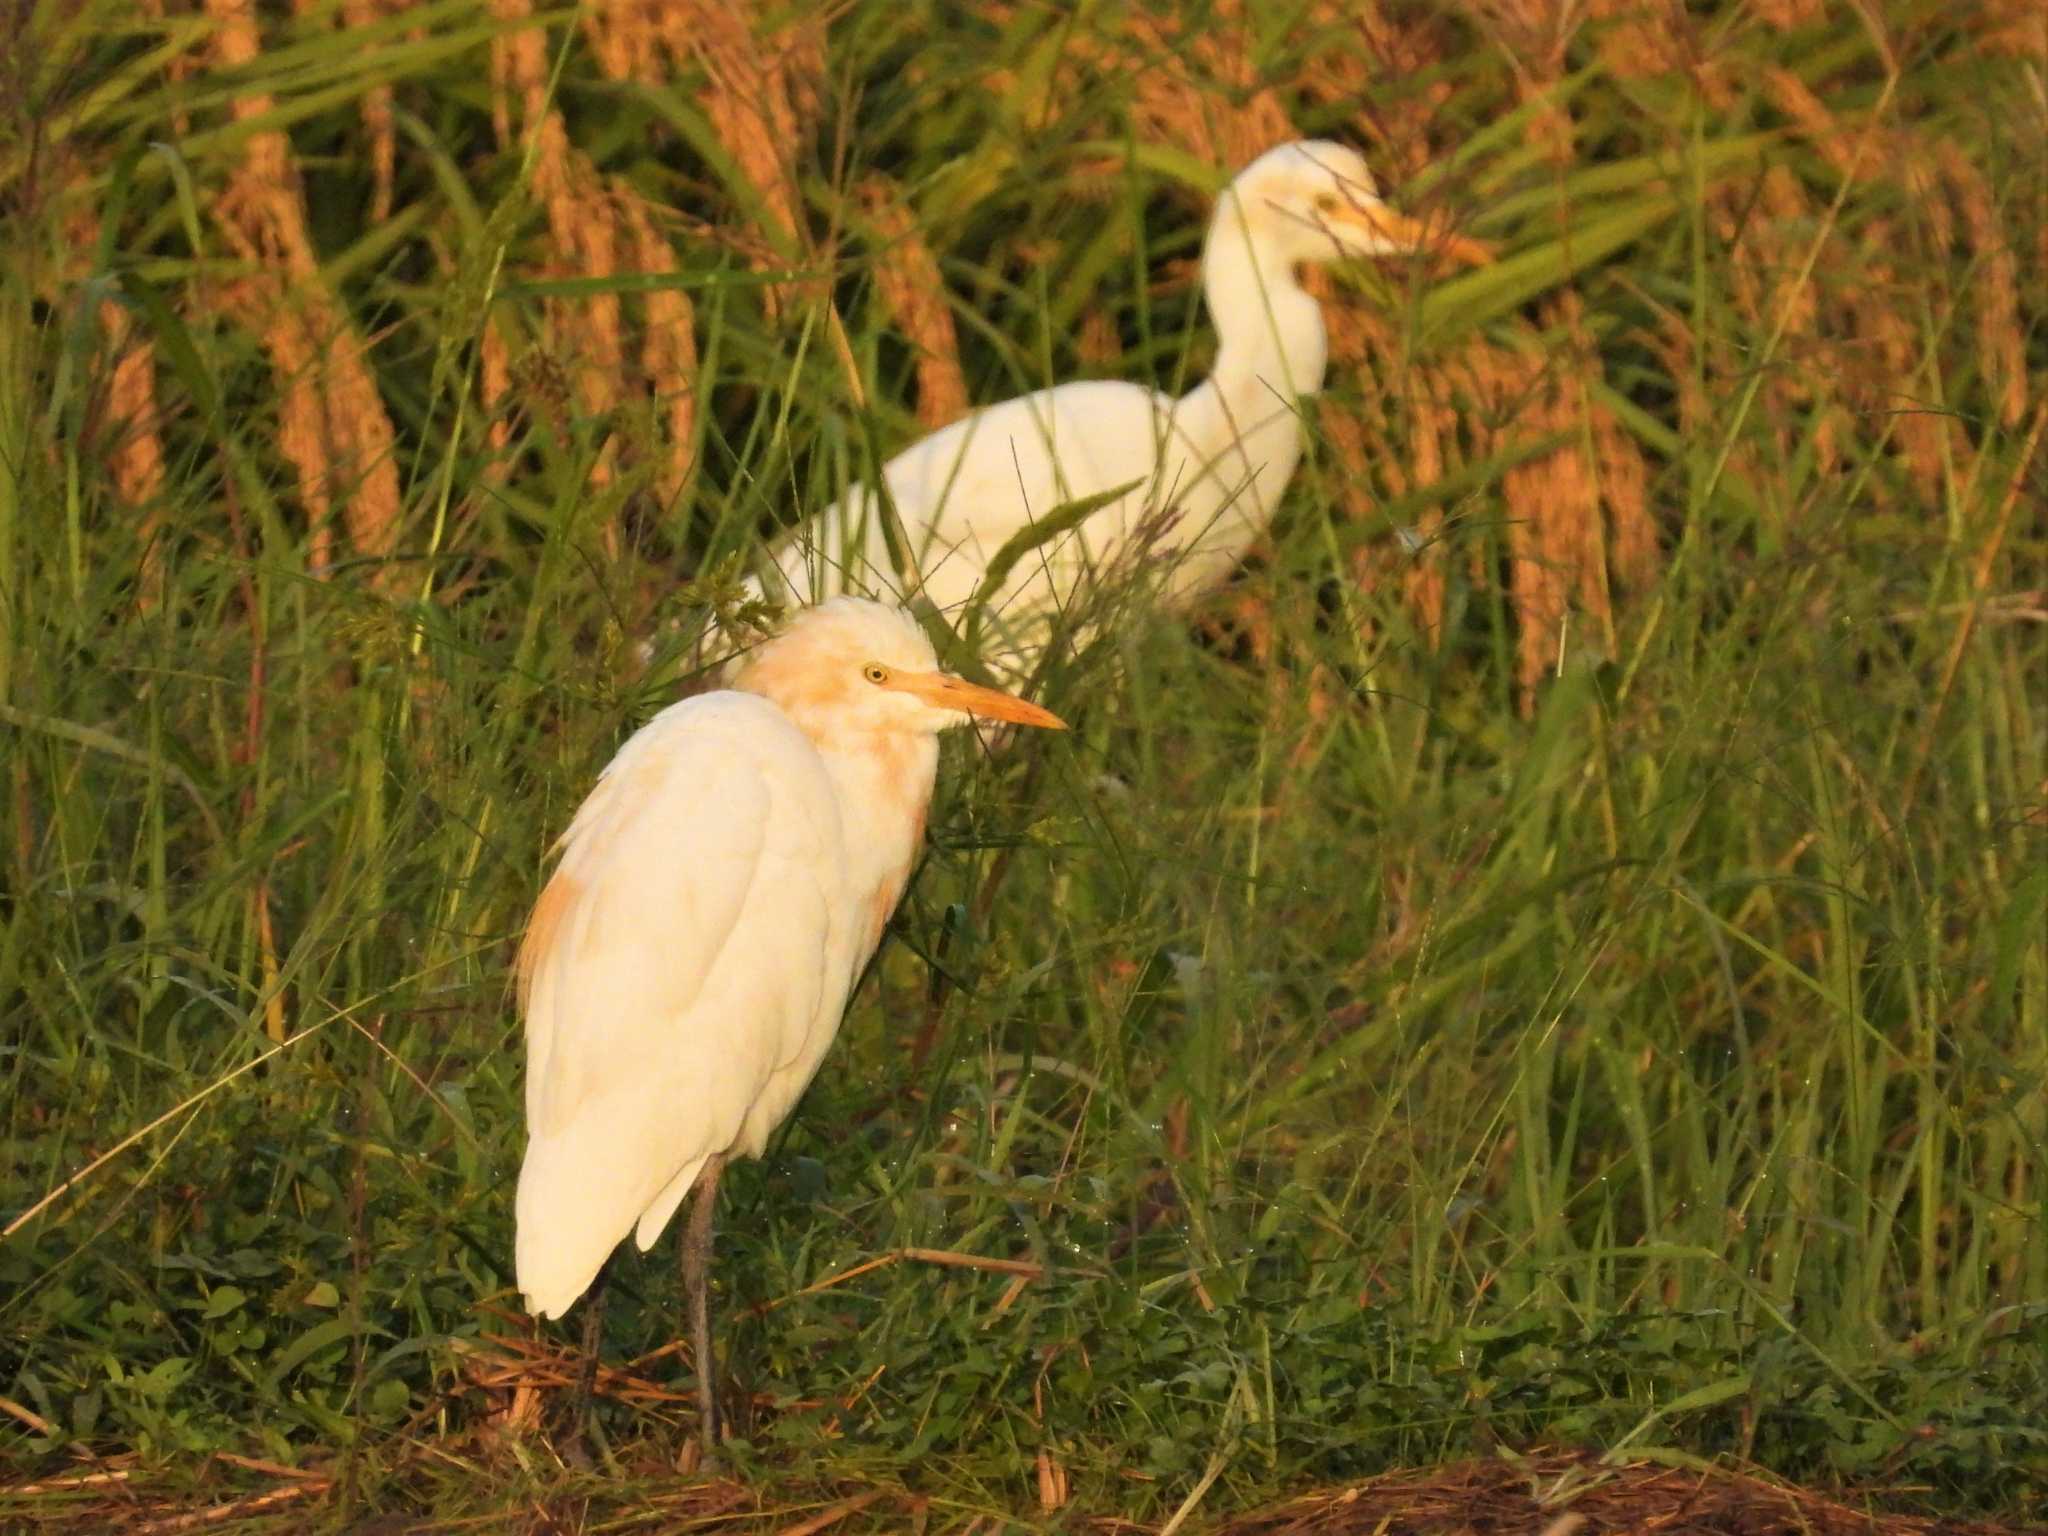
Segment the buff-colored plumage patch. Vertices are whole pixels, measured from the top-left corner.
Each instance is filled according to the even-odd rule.
[[[562,920],[581,893],[580,885],[559,869],[547,884],[537,901],[518,952],[515,968],[519,1004],[523,1013],[528,1006],[533,976],[543,955],[553,949]]]
[[[768,698],[799,724],[830,712],[834,705],[843,702],[851,690],[849,676],[856,682],[859,674],[818,667],[808,648],[764,648],[744,668],[733,684],[740,690]]]

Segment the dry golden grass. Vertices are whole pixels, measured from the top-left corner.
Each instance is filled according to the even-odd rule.
[[[1101,305],[1091,305],[1083,314],[1074,341],[1076,355],[1089,368],[1105,373],[1112,370],[1123,354],[1122,341],[1113,317]]]
[[[1508,584],[1518,620],[1517,680],[1525,713],[1531,710],[1542,678],[1560,663],[1573,595],[1605,640],[1611,628],[1612,614],[1606,590],[1599,479],[1585,452],[1586,408],[1581,357],[1513,354],[1496,347],[1473,359],[1469,375],[1481,392],[1481,417],[1501,424],[1491,429],[1496,452],[1526,434],[1566,436],[1561,446],[1508,468],[1502,486],[1507,506]],[[1568,323],[1577,317],[1569,295],[1555,302],[1558,318]]]
[[[202,67],[199,54],[192,51],[179,51],[172,54],[165,63],[164,70],[167,80],[174,85],[183,85]],[[139,10],[143,17],[160,26],[166,21],[170,8],[167,0],[138,0]],[[181,138],[190,132],[190,115],[181,102],[175,100],[168,115],[172,127]]]
[[[1416,11],[1394,16],[1379,4],[1355,5],[1346,0],[1316,0],[1309,17],[1319,44],[1304,61],[1298,85],[1305,103],[1354,116],[1353,130],[1391,181],[1402,183],[1427,167],[1443,148],[1443,112],[1455,93],[1449,80],[1431,73],[1456,45],[1452,35],[1454,23],[1444,12]],[[1380,86],[1388,79],[1429,82],[1421,87],[1389,95]]]
[[[2000,53],[2048,63],[2048,13],[2031,0],[1977,0],[1977,44],[1989,53]]]
[[[1653,0],[1589,0],[1588,19],[1603,23],[1594,36],[1602,63],[1620,80],[1686,79],[1708,107],[1717,112],[1729,110],[1737,97],[1725,59],[1713,56],[1699,20],[1684,5]]]
[[[679,502],[689,482],[695,433],[698,365],[693,306],[680,287],[651,288],[644,297],[635,375],[627,364],[629,320],[619,292],[601,287],[584,297],[547,299],[544,347],[551,363],[566,374],[577,415],[604,434],[588,473],[593,491],[612,486],[622,470],[618,413],[634,400],[644,400],[653,412],[647,429],[629,436],[644,447],[654,485],[665,505]],[[587,156],[570,145],[562,113],[548,99],[549,39],[528,0],[493,0],[500,18],[534,23],[510,30],[494,44],[494,116],[502,142],[514,142],[514,106],[532,157],[532,185],[547,217],[544,276],[603,279],[625,272],[670,277],[679,271],[674,244],[662,231],[659,213],[623,178],[602,178]],[[620,4],[590,10],[582,22],[602,70],[613,80],[659,81],[663,58],[659,8]],[[516,373],[509,346],[497,324],[485,328],[479,381],[494,450],[504,451],[512,434],[504,409]],[[614,558],[622,551],[624,534],[615,514],[598,529],[602,547]]]
[[[609,0],[581,9],[570,32],[524,0],[490,0],[506,30],[490,43],[493,122],[501,145],[523,149],[546,229],[511,260],[529,276],[597,280],[586,293],[543,299],[537,336],[488,314],[479,328],[478,389],[488,425],[485,477],[504,477],[523,420],[587,432],[590,490],[650,488],[668,506],[682,505],[691,487],[701,388],[696,312],[681,286],[633,291],[606,278],[680,275],[679,241],[697,239],[739,252],[756,272],[826,266],[839,238],[804,201],[797,158],[825,117],[827,13],[754,17],[704,0]],[[2048,222],[2002,206],[1969,147],[1906,111],[1844,114],[1825,75],[1774,66],[1754,72],[1764,102],[1812,157],[1781,157],[1707,187],[1703,217],[1743,331],[1779,338],[1751,426],[1730,443],[1725,467],[1736,483],[1762,483],[1770,462],[1808,455],[1822,477],[1843,468],[1872,423],[1906,483],[1872,480],[1868,495],[1925,509],[1975,481],[1978,443],[1939,400],[1920,315],[1902,297],[1923,256],[1952,260],[1958,276],[1941,299],[1967,318],[1978,372],[2000,426],[2021,424],[2031,400],[2023,275],[2029,261],[2048,268]],[[1552,433],[1565,441],[1498,477],[1499,538],[1459,541],[1465,576],[1481,589],[1503,588],[1519,623],[1517,676],[1525,705],[1572,632],[1611,652],[1629,595],[1654,585],[1662,557],[1650,490],[1668,466],[1600,400],[1601,352],[1583,333],[1581,291],[1572,285],[1445,353],[1409,357],[1400,327],[1350,287],[1317,279],[1330,322],[1334,391],[1317,405],[1338,508],[1368,530],[1390,502]],[[1617,80],[1681,83],[1711,113],[1734,104],[1732,40],[1658,0],[1464,0],[1456,12],[1422,14],[1318,0],[1300,20],[1307,46],[1284,83],[1261,72],[1265,39],[1239,0],[1226,0],[1201,20],[1145,9],[1091,15],[1076,25],[1022,120],[1046,126],[1089,111],[1096,83],[1120,81],[1129,132],[1229,169],[1300,133],[1302,112],[1350,114],[1329,128],[1369,144],[1396,189],[1447,149],[1445,65],[1477,35],[1499,52],[1509,99],[1538,105],[1531,127],[1561,179],[1578,157],[1580,103],[1555,89],[1589,47]],[[259,336],[277,381],[278,444],[294,471],[314,569],[337,559],[337,517],[354,553],[389,553],[402,519],[392,424],[357,325],[320,273],[290,140],[272,129],[249,135],[212,212],[243,270],[201,296]],[[688,90],[744,183],[743,207],[697,223],[591,162],[549,92],[560,46],[584,49],[607,81]],[[957,419],[973,402],[941,265],[910,201],[889,175],[861,169],[847,175],[883,309],[916,358],[916,416],[929,429]],[[143,543],[164,472],[153,351],[113,304],[99,316],[110,358],[106,416],[117,495],[140,510]],[[1713,434],[1722,404],[1700,381],[1745,377],[1747,341],[1664,308],[1632,339],[1664,364],[1682,434]],[[1446,617],[1447,508],[1430,503],[1396,536],[1363,540],[1350,573],[1362,586],[1399,589],[1423,634],[1438,637]],[[215,24],[205,51],[170,55],[167,73],[249,69],[265,44],[249,0],[196,0]],[[1977,49],[2048,61],[2048,17],[2025,0],[1985,0],[1971,12]],[[375,221],[390,211],[398,149],[391,87],[370,83],[358,102]],[[1898,211],[1835,230],[1827,209],[1840,181],[1895,184]],[[1122,353],[1115,315],[1086,306],[1073,349],[1091,369],[1114,369]],[[1762,0],[1753,13],[1768,28],[1795,32],[1825,19],[1819,0]],[[400,13],[399,0],[348,0],[322,25],[360,27]],[[770,317],[825,298],[823,278],[770,285]],[[622,496],[598,497],[602,549],[623,552]],[[843,330],[827,305],[827,326],[856,402],[864,395]],[[253,90],[231,104],[243,122],[277,105]],[[1875,13],[1864,20],[1881,59],[1895,52]],[[1161,289],[1194,281],[1186,262],[1161,271]],[[985,8],[997,27],[1024,15],[1003,2]],[[991,70],[991,87],[1019,84],[1006,65]],[[1029,261],[1023,231],[1008,248]]]
[[[2024,414],[2027,395],[2024,329],[2017,295],[2017,260],[2006,238],[1986,178],[1953,139],[1941,138],[1933,146],[1942,184],[1960,213],[1978,268],[1971,290],[1977,329],[1979,360],[1989,394],[1996,400],[2002,425],[2015,426]]]
[[[104,444],[114,495],[137,516],[136,537],[141,553],[137,598],[146,607],[153,607],[161,597],[160,499],[165,483],[162,427],[156,393],[156,348],[148,333],[135,326],[126,308],[109,298],[98,303],[94,314],[103,355],[112,361],[95,372],[105,380],[102,397],[96,404],[94,437]],[[84,280],[87,262],[100,245],[101,225],[88,188],[74,168],[66,192],[64,225],[70,262],[61,279],[68,284]]]
[[[549,39],[539,22],[506,32],[494,45],[494,72],[503,96],[516,99],[531,158],[532,186],[545,212],[550,244],[542,275],[604,279],[619,273],[619,221],[588,157],[570,145],[562,115],[548,99]],[[546,347],[568,376],[577,412],[592,423],[606,419],[619,402],[624,353],[620,297],[616,291],[601,289],[583,298],[546,300]],[[589,469],[589,484],[599,492],[611,484],[616,473],[614,440],[606,436]],[[494,11],[506,21],[531,19],[530,0],[494,0]],[[615,518],[604,523],[600,535],[608,555],[620,553],[621,537]],[[494,111],[506,142],[510,142],[510,102]]]
[[[225,305],[264,340],[281,397],[280,446],[297,471],[310,532],[312,570],[323,573],[335,560],[330,514],[340,501],[352,550],[373,557],[389,553],[396,542],[401,512],[393,428],[365,355],[364,342],[320,274],[289,142],[281,131],[265,130],[249,134],[240,162],[212,208],[222,233],[249,271],[220,294]],[[262,49],[258,20],[251,0],[205,0],[214,23],[212,62],[226,71],[246,69]],[[276,105],[270,93],[255,91],[237,97],[230,110],[238,122],[260,117]]]
[[[482,465],[482,472],[488,480],[500,480],[509,470],[506,454],[512,439],[512,415],[516,404],[512,395],[512,360],[510,344],[506,341],[502,322],[489,319],[479,330],[478,390],[488,423],[487,440],[491,451]]]
[[[1940,293],[1942,303],[1964,307],[1974,320],[1979,370],[1999,424],[2017,426],[2029,396],[2015,252],[1982,171],[1955,140],[1901,113],[1888,122],[1847,123],[1789,69],[1769,69],[1762,78],[1767,97],[1834,174],[1854,184],[1891,179],[1900,194],[1900,215],[1872,218],[1852,233],[1830,231],[1830,259],[1809,264],[1806,251],[1824,217],[1823,199],[1782,162],[1766,168],[1753,198],[1747,187],[1722,187],[1709,195],[1710,227],[1729,252],[1732,294],[1746,322],[1763,332],[1782,331],[1785,355],[1798,365],[1774,370],[1763,387],[1764,420],[1780,454],[1790,456],[1801,437],[1811,438],[1822,470],[1834,470],[1858,414],[1881,416],[1919,504],[1937,506],[1947,485],[1971,480],[1976,451],[1961,421],[1939,410],[1939,387],[1928,371],[1923,324],[1909,295],[1924,282],[1929,263],[1965,262],[1970,278]],[[1721,338],[1708,338],[1713,370],[1735,377],[1743,364]],[[1737,451],[1737,467],[1752,479],[1759,473],[1752,446]]]
[[[780,28],[760,28],[746,10],[711,0],[676,0],[657,9],[661,35],[677,68],[692,63],[701,76],[696,95],[716,133],[758,199],[768,251],[755,259],[756,271],[808,255],[811,246],[793,159],[796,146],[807,139],[821,116],[825,53],[824,12],[787,12]],[[778,310],[794,296],[788,284],[776,284],[768,289],[771,311]]]
[[[684,496],[692,466],[692,454],[695,438],[699,365],[693,305],[681,287],[649,289],[644,298],[646,315],[640,355],[641,372],[661,429],[652,435],[658,457],[655,479],[664,504],[675,505]],[[657,225],[656,212],[623,180],[612,181],[611,196],[625,222],[634,269],[645,274],[674,275],[678,269],[674,246]]]
[[[359,108],[367,139],[375,191],[369,212],[370,221],[377,224],[389,216],[393,201],[396,158],[396,131],[393,111],[394,93],[390,84],[378,83],[366,88]],[[401,14],[408,0],[342,0],[338,18],[346,28],[359,28],[371,24],[386,14]],[[309,9],[302,1],[297,7],[303,15]]]
[[[873,266],[875,282],[892,320],[916,353],[918,419],[928,429],[940,428],[967,413],[968,395],[954,324],[939,266],[920,234],[915,216],[898,187],[883,175],[865,177],[858,187],[859,203],[879,240]]]
[[[1569,111],[1551,98],[1565,73],[1567,53],[1586,18],[1586,9],[1574,0],[1462,0],[1462,7],[1482,34],[1494,39],[1503,63],[1512,75],[1518,101],[1537,106],[1529,120],[1528,136],[1544,148],[1549,159],[1562,170],[1574,158],[1575,126]]]
[[[327,570],[334,558],[330,517],[335,501],[340,500],[352,548],[372,557],[389,552],[397,537],[400,508],[392,426],[364,355],[363,343],[319,273],[289,142],[281,132],[266,129],[249,135],[240,163],[213,209],[223,234],[251,271],[222,295],[231,310],[263,337],[283,399],[280,443],[297,470],[309,521],[315,572]],[[247,0],[207,0],[207,11],[218,25],[213,37],[213,61],[226,71],[247,68],[262,48],[255,9]],[[276,105],[269,93],[251,92],[236,99],[231,110],[239,122],[259,117]]]
[[[1199,30],[1174,13],[1128,12],[1124,18],[1127,30],[1103,65],[1132,70],[1136,84],[1131,111],[1138,132],[1157,141],[1183,145],[1217,166],[1228,169],[1243,165],[1268,149],[1299,136],[1276,91],[1257,74],[1241,5],[1224,0],[1208,11]]]

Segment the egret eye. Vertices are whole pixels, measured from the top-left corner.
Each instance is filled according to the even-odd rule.
[[[870,662],[863,667],[863,676],[870,683],[878,686],[886,684],[891,676],[890,669],[881,664]]]
[[[1335,212],[1339,206],[1341,200],[1335,192],[1324,192],[1316,197],[1315,206],[1318,211],[1326,214]]]

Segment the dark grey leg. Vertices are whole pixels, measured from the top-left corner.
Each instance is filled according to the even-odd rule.
[[[571,1401],[565,1449],[571,1457],[587,1465],[589,1458],[585,1443],[591,1424],[591,1403],[601,1352],[603,1319],[608,1283],[609,1259],[583,1296],[582,1361]]]
[[[725,1161],[721,1154],[708,1158],[697,1180],[690,1219],[682,1235],[682,1275],[690,1317],[694,1365],[697,1373],[700,1420],[700,1442],[707,1463],[715,1456],[720,1439],[717,1406],[717,1363],[712,1344],[708,1279],[713,1250],[715,1200]]]

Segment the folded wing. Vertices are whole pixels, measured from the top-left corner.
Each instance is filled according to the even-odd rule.
[[[1086,381],[1022,396],[983,409],[907,447],[883,469],[927,598],[950,614],[975,594],[992,558],[1011,538],[1063,504],[1132,480],[1148,480],[1120,502],[1092,515],[1083,529],[1061,535],[1026,557],[1005,584],[999,605],[1021,613],[1045,609],[1069,597],[1089,556],[1097,558],[1127,530],[1138,509],[1169,497],[1173,488],[1152,486],[1173,400],[1141,386],[1115,381]],[[783,583],[798,599],[844,591],[894,593],[901,588],[882,530],[880,508],[868,487],[858,486],[779,546],[774,555]]]
[[[557,1317],[582,1294],[613,1247],[638,1223],[641,1246],[651,1245],[709,1156],[731,1150],[792,1105],[837,1026],[851,982],[840,808],[812,743],[772,704],[754,696],[719,692],[683,702],[661,713],[623,746],[565,833],[560,864],[536,907],[519,962],[527,1038],[529,1142],[517,1192],[517,1279],[533,1310]],[[780,1101],[772,1118],[761,1115],[764,1096]]]

